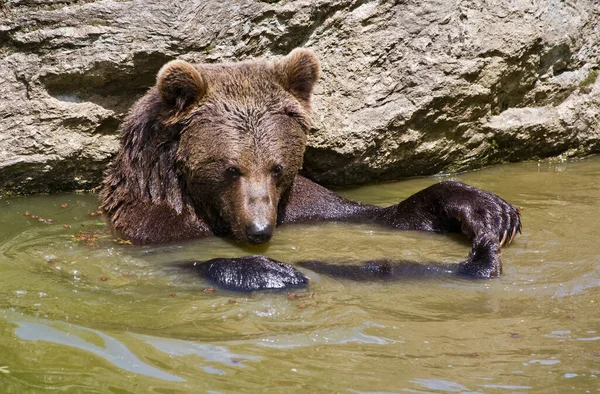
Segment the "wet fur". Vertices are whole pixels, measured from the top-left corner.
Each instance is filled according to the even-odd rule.
[[[119,236],[138,244],[162,243],[211,236],[231,236],[241,242],[250,242],[248,226],[256,222],[275,225],[327,221],[368,222],[398,229],[444,232],[462,232],[473,241],[473,249],[467,259],[451,269],[400,269],[401,263],[369,262],[360,272],[382,274],[395,277],[410,273],[443,272],[483,278],[496,277],[501,273],[500,247],[521,229],[520,215],[516,208],[495,195],[458,182],[440,182],[393,206],[382,208],[349,201],[297,174],[301,167],[311,116],[310,96],[319,75],[318,61],[309,50],[297,50],[276,62],[257,60],[239,63],[195,66],[182,61],[174,61],[165,65],[158,74],[157,85],[133,106],[121,128],[121,148],[106,176],[101,194],[102,207]],[[219,268],[202,272],[215,282],[229,288],[251,289],[263,280],[256,275],[268,275],[272,260],[253,257],[256,267],[240,263],[240,259],[220,259]],[[350,271],[334,268],[327,263],[313,262],[309,266],[331,274]]]
[[[236,188],[225,187],[222,176],[223,168],[231,158],[237,158],[247,172],[258,175],[276,162],[285,163],[286,171],[272,186],[270,192],[275,205],[272,216],[275,223],[279,197],[289,190],[302,163],[307,130],[310,125],[310,93],[312,85],[304,87],[307,71],[298,71],[310,66],[314,78],[318,78],[318,65],[308,63],[296,52],[277,64],[255,61],[223,65],[202,65],[200,70],[182,61],[170,62],[159,73],[156,86],[134,105],[121,128],[121,148],[106,176],[101,194],[102,206],[119,236],[139,244],[159,243],[215,235],[232,235],[243,242],[239,222],[244,214]],[[293,91],[285,90],[291,78],[286,73],[299,73],[302,81],[293,85]]]

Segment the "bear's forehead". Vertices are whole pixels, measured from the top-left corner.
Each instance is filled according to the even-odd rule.
[[[299,143],[303,143],[305,135],[301,129],[287,127],[283,124],[279,124],[271,121],[267,117],[238,115],[234,117],[230,116],[221,116],[217,119],[209,114],[210,122],[205,122],[201,120],[197,123],[189,125],[183,132],[184,138],[192,145],[199,147],[204,151],[213,152],[222,150],[233,153],[247,152],[272,154],[287,150],[292,146]]]
[[[268,170],[275,164],[281,164],[290,165],[302,158],[303,148],[302,140],[293,142],[284,138],[276,138],[272,136],[264,139],[230,130],[219,135],[213,134],[210,138],[206,135],[202,136],[202,131],[198,130],[197,138],[188,138],[179,148],[180,152],[185,154],[187,166],[193,168],[213,168],[217,171],[221,171],[224,166],[235,165],[247,170]]]
[[[278,75],[270,64],[261,62],[249,62],[247,63],[240,63],[205,66],[200,67],[200,72],[208,86],[208,92],[217,95],[222,95],[234,98],[252,97],[269,99],[274,95],[281,95],[285,91],[278,82]]]
[[[285,112],[293,112],[308,119],[309,114],[296,98],[282,87],[277,73],[271,64],[266,62],[250,62],[243,63],[208,65],[197,66],[200,73],[207,84],[207,92],[190,118],[183,131],[185,143],[183,149],[189,152],[200,161],[211,161],[236,160],[251,161],[259,157],[279,160],[284,151],[289,156],[291,151],[302,150],[305,142],[305,132],[296,120],[292,120]]]
[[[262,101],[255,101],[250,99],[242,100],[224,100],[216,99],[202,104],[198,110],[196,121],[190,124],[192,129],[203,129],[205,133],[213,134],[213,137],[223,139],[220,136],[227,134],[231,139],[235,133],[235,139],[254,138],[276,138],[280,133],[288,128],[281,118],[277,116],[280,104],[276,102]]]
[[[267,115],[242,113],[229,109],[233,112],[209,112],[198,118],[183,131],[180,151],[187,152],[191,167],[204,166],[207,162],[236,163],[244,163],[244,167],[254,167],[258,162],[268,166],[275,162],[287,162],[297,156],[301,158],[304,148],[306,136],[302,128],[281,116],[276,118],[284,121],[278,121]]]

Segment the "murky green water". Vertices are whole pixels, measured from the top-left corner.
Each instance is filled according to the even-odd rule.
[[[380,257],[457,262],[467,255],[470,246],[459,237],[389,231],[367,226],[328,225],[280,228],[268,247],[244,250],[225,240],[216,239],[159,247],[138,247],[116,244],[90,213],[97,208],[96,196],[73,194],[0,199],[0,393],[57,392],[140,393],[251,392],[404,392],[556,393],[600,392],[600,156],[585,160],[565,163],[531,163],[500,166],[452,178],[495,192],[523,208],[524,232],[503,254],[504,274],[499,280],[475,281],[448,278],[392,283],[356,283],[308,273],[314,281],[305,296],[289,299],[285,293],[256,293],[253,297],[221,291],[206,293],[207,282],[166,265],[171,261],[262,253],[287,262],[313,258],[354,260]],[[376,204],[389,205],[437,181],[429,178],[344,191],[344,196]],[[84,241],[80,240],[92,230],[100,238]],[[54,219],[51,225],[31,216]]]

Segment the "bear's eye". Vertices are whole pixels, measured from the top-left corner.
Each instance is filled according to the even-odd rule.
[[[303,123],[303,118],[300,112],[297,111],[292,108],[286,108],[281,111],[281,115],[282,114],[286,116],[292,120],[302,125]]]
[[[284,112],[285,115],[287,116],[295,119],[300,118],[300,114],[292,109],[285,109]]]
[[[229,179],[234,180],[238,179],[241,175],[241,172],[239,168],[233,166],[226,168],[226,175]]]
[[[283,173],[283,166],[279,165],[275,165],[271,170],[271,176],[276,179],[281,177]]]

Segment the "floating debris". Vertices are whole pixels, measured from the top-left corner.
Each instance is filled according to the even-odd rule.
[[[107,238],[110,236],[104,232],[99,231],[94,229],[95,230],[82,230],[71,236],[78,241],[85,242],[88,247],[96,248],[100,247],[97,241],[101,238]]]
[[[288,300],[300,300],[305,301],[297,305],[297,307],[303,309],[308,307],[317,306],[318,302],[314,301],[314,292],[310,292],[312,293],[288,293],[287,296]],[[313,302],[308,302],[308,301],[312,301]]]
[[[101,216],[103,213],[103,211],[99,209],[93,212],[90,212],[89,215],[93,217],[97,216]]]
[[[297,305],[297,307],[302,309],[313,306],[317,306],[317,303],[315,302],[306,304],[304,303]]]
[[[53,224],[54,221],[51,219],[46,219],[41,217],[37,215],[33,215],[30,211],[25,211],[23,215],[28,217],[39,222],[42,222],[46,224]]]
[[[311,293],[288,293],[287,296],[288,300],[305,299],[313,299],[315,293],[313,292]]]

